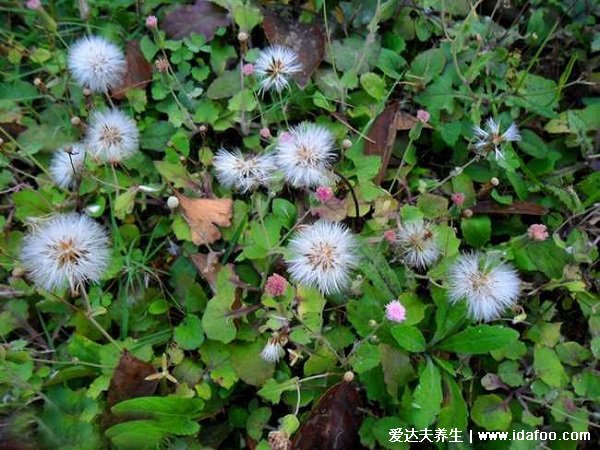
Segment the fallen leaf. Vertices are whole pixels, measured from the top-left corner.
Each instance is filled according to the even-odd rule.
[[[27,127],[18,123],[14,122],[8,123],[0,123],[0,129],[4,132],[0,133],[0,137],[3,137],[3,134],[5,133],[9,135],[13,138],[17,138],[20,134],[27,130]]]
[[[410,130],[419,120],[417,117],[402,111],[399,111],[396,115],[395,121],[394,125],[398,131]],[[422,128],[432,129],[431,125],[424,123]]]
[[[358,433],[362,420],[358,409],[361,403],[358,387],[355,383],[342,381],[331,388],[325,393],[313,408],[308,418],[302,425],[291,444],[291,450],[313,450],[319,448],[331,450],[350,450],[362,448]]]
[[[208,42],[212,40],[218,27],[224,27],[229,25],[230,19],[226,10],[206,0],[196,0],[195,5],[187,5],[179,6],[167,14],[161,23],[161,27],[170,39],[181,39],[194,33],[202,34]]]
[[[283,45],[292,48],[297,52],[303,67],[303,70],[293,76],[294,79],[301,88],[305,87],[311,75],[317,68],[323,59],[325,46],[325,37],[321,27],[317,24],[303,24],[295,20],[290,20],[284,19],[270,12],[264,12],[263,28],[269,43]]]
[[[344,220],[347,216],[348,203],[346,199],[334,198],[323,203],[319,206],[311,209],[312,214],[316,215],[320,218],[329,221],[340,221]],[[354,205],[352,202],[352,206],[354,209]]]
[[[192,235],[192,242],[197,245],[211,244],[221,237],[221,233],[216,225],[227,227],[231,224],[232,209],[233,201],[230,199],[191,199],[177,192],[176,195],[179,200],[183,215],[190,227]]]
[[[213,292],[216,292],[216,286],[217,276],[223,266],[219,262],[219,254],[211,251],[207,254],[198,253],[191,255],[191,259],[198,270],[199,274],[208,282]]]
[[[115,370],[109,386],[108,392],[107,403],[108,410],[117,403],[127,399],[144,396],[149,396],[153,394],[157,385],[157,381],[148,381],[144,379],[148,376],[157,372],[151,364],[140,360],[132,355],[128,351],[124,351]]]
[[[126,52],[127,70],[123,82],[110,93],[112,97],[119,100],[125,98],[127,90],[134,88],[144,88],[152,81],[152,65],[146,60],[141,51],[138,41],[127,41],[126,48]]]
[[[471,208],[474,214],[486,214],[509,215],[532,215],[541,216],[547,214],[547,208],[531,202],[517,201],[510,205],[503,205],[491,200],[485,200],[481,201],[478,201],[476,205]]]
[[[393,145],[396,138],[398,128],[396,122],[397,115],[399,111],[399,103],[395,102],[386,107],[382,113],[377,117],[370,128],[368,135],[370,140],[366,142],[365,154],[370,155],[379,155],[381,158],[381,168],[375,180],[375,184],[381,184],[385,176],[392,152]]]

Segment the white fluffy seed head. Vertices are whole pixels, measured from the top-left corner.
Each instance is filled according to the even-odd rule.
[[[89,89],[94,92],[98,92],[105,93],[111,88],[119,85],[126,71],[126,61],[123,52],[115,45],[104,38],[97,36],[89,36],[80,39],[71,47],[68,58],[68,66],[74,78],[81,87]]]
[[[239,149],[231,151],[221,148],[217,152],[213,160],[218,181],[225,187],[235,189],[243,193],[253,190],[261,186],[267,186],[272,179],[274,173],[277,169],[274,157],[268,154],[262,155],[243,155]]]
[[[440,250],[432,224],[419,219],[410,221],[403,222],[396,233],[396,243],[402,255],[404,261],[408,266],[416,268],[423,269],[427,267],[436,261],[440,255]]]
[[[21,261],[34,284],[46,290],[54,290],[69,287],[74,290],[81,284],[87,282],[97,282],[107,268],[109,260],[109,238],[104,228],[88,216],[73,213],[57,215],[36,225],[32,231],[25,237],[21,255]]]
[[[295,187],[304,187],[308,188],[334,184],[335,177],[332,171],[332,166],[336,156],[334,149],[334,137],[328,129],[319,125],[303,122],[278,138],[276,158],[277,164],[282,171],[287,182]]]
[[[56,151],[49,166],[50,173],[56,185],[64,189],[68,189],[73,183],[78,175],[80,175],[84,167],[86,151],[84,144],[80,143],[68,145]]]
[[[263,360],[267,362],[277,363],[280,359],[285,353],[285,352],[281,344],[277,338],[271,337],[267,342],[260,355]]]
[[[139,145],[139,133],[135,121],[120,110],[114,108],[103,111],[96,111],[91,115],[90,125],[87,130],[86,143],[91,156],[100,161],[112,163],[118,163],[132,156],[138,151]]]
[[[474,145],[477,150],[482,150],[490,148],[493,148],[497,160],[504,158],[501,147],[501,144],[505,142],[513,142],[520,141],[521,137],[517,125],[513,122],[503,134],[500,133],[500,123],[492,118],[491,117],[487,119],[484,127],[475,126],[473,130],[475,137],[475,141]]]
[[[467,303],[469,316],[474,320],[481,321],[489,321],[499,318],[505,310],[515,304],[520,292],[520,280],[517,273],[511,265],[501,262],[497,255],[477,253],[462,254],[449,270],[448,277],[448,298],[452,304],[465,299]]]
[[[290,255],[286,262],[288,266],[288,270],[293,280],[311,287],[315,287],[325,294],[329,294],[341,292],[350,284],[350,271],[358,264],[357,245],[356,237],[342,224],[324,221],[319,221],[311,225],[304,227],[298,231],[289,244]]]
[[[289,78],[291,75],[302,71],[302,66],[295,51],[291,48],[279,45],[274,45],[261,51],[254,66],[254,71],[260,79],[260,92],[264,92],[268,90],[273,89],[280,92],[289,87]]]

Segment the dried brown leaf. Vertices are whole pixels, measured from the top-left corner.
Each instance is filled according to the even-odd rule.
[[[357,450],[362,448],[358,433],[362,420],[358,408],[362,405],[357,385],[352,382],[342,381],[328,390],[313,408],[307,420],[302,425],[291,444],[291,450],[312,450],[317,449],[340,450]]]
[[[366,141],[365,154],[370,155],[377,155],[381,156],[381,167],[375,181],[378,185],[383,181],[390,159],[394,142],[395,141],[398,128],[397,127],[396,120],[399,109],[399,103],[395,102],[386,107],[382,113],[376,118],[371,127],[368,134],[370,141]]]
[[[342,221],[347,217],[348,203],[347,199],[334,198],[321,204],[320,206],[312,208],[311,212],[319,217],[328,221]],[[353,209],[354,207],[353,203],[352,205]]]
[[[157,372],[152,365],[140,360],[132,355],[128,351],[124,351],[115,370],[108,389],[107,405],[109,409],[116,404],[124,400],[137,397],[152,395],[156,389],[157,381],[148,381],[144,379],[148,376]]]
[[[126,52],[127,70],[125,76],[120,85],[111,92],[111,96],[116,99],[124,99],[128,90],[134,88],[144,88],[152,81],[152,65],[146,60],[141,51],[140,46],[138,41],[133,40],[126,43]]]
[[[16,138],[22,133],[27,130],[27,127],[21,124],[14,122],[10,122],[8,123],[0,123],[0,128],[4,133],[0,133],[0,137],[4,137],[3,134],[5,133],[11,136],[12,138]]]
[[[410,130],[419,120],[417,117],[402,111],[399,111],[396,115],[395,121],[394,125],[398,131]],[[428,124],[424,122],[423,128],[431,129],[432,127]]]
[[[224,27],[229,25],[230,19],[226,10],[206,0],[197,0],[194,5],[187,5],[179,6],[166,15],[164,19],[161,23],[161,27],[170,39],[181,39],[194,33],[202,34],[208,42],[212,40],[218,27]]]
[[[503,205],[491,200],[483,200],[477,202],[477,204],[471,208],[474,214],[485,214],[508,215],[530,215],[541,216],[547,214],[547,209],[540,205],[531,202],[521,201],[516,201],[509,205]]]
[[[219,262],[219,254],[215,252],[210,252],[206,254],[199,253],[191,255],[191,259],[198,270],[199,274],[207,281],[214,294],[216,291],[216,282],[218,274],[223,266]]]
[[[183,214],[191,229],[193,243],[197,245],[210,244],[221,238],[221,233],[217,226],[228,227],[231,223],[233,201],[230,199],[191,199],[181,194],[177,194]]]
[[[303,67],[302,71],[294,75],[294,79],[301,88],[305,87],[311,75],[317,68],[323,59],[325,46],[325,36],[321,27],[317,24],[303,24],[295,20],[290,20],[282,18],[271,12],[266,11],[264,14],[263,28],[267,38],[271,44],[279,44],[292,48],[297,52]]]

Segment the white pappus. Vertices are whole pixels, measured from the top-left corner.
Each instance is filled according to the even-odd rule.
[[[243,193],[253,190],[261,186],[267,186],[272,179],[273,175],[277,168],[274,157],[270,154],[258,155],[243,155],[239,149],[232,151],[220,148],[213,159],[216,175],[219,182],[224,186],[229,188],[233,188]]]
[[[34,284],[46,290],[54,290],[63,288],[67,286],[74,290],[81,284],[88,281],[97,282],[107,268],[110,254],[108,236],[104,228],[88,216],[74,213],[67,213],[54,216],[35,225],[30,233],[25,236],[21,254],[21,261]]]
[[[297,53],[291,48],[280,45],[273,45],[262,50],[259,55],[254,65],[254,70],[260,80],[260,85],[259,92],[263,93],[268,90],[273,89],[280,92],[289,87],[289,77],[294,74],[302,71],[302,65],[299,60]]]
[[[486,322],[500,317],[506,309],[511,307],[515,304],[520,292],[520,279],[515,269],[510,265],[501,261],[497,255],[478,253],[466,253],[459,256],[458,260],[453,264],[448,273],[448,286],[447,290],[449,301],[453,304],[465,299],[467,303],[468,313],[472,319]]]
[[[309,188],[332,184],[336,178],[332,171],[332,166],[336,156],[334,149],[334,137],[328,129],[319,125],[303,122],[278,138],[276,155],[277,165],[282,170],[285,180],[294,187],[304,187]]]
[[[440,255],[440,250],[432,224],[421,219],[414,220],[403,222],[400,226],[396,234],[396,242],[404,261],[408,266],[423,269],[427,267],[436,261]]]
[[[357,243],[355,236],[342,224],[324,221],[322,220],[301,228],[291,240],[289,246],[290,256],[286,261],[290,275],[296,281],[305,285],[318,288],[322,292],[326,294],[339,293],[349,285],[351,270],[358,264]]]
[[[120,110],[114,108],[102,111],[95,111],[92,115],[86,136],[86,142],[90,155],[99,161],[113,163],[118,163],[132,156],[138,151],[139,145],[139,133],[135,121]]]
[[[81,143],[77,143],[67,145],[55,152],[49,167],[51,176],[56,185],[64,189],[68,189],[73,183],[76,177],[80,175],[84,167],[86,152],[85,145]]]
[[[122,51],[114,44],[102,37],[98,36],[88,36],[80,39],[71,47],[68,58],[68,66],[74,78],[80,86],[87,88],[95,92],[105,93],[110,89],[119,85],[125,73],[127,65],[125,57]]]
[[[486,122],[484,128],[477,126],[473,128],[476,140],[474,145],[477,150],[483,150],[489,147],[493,147],[496,159],[503,159],[504,157],[501,147],[501,144],[505,142],[513,142],[520,141],[521,137],[517,125],[513,122],[504,133],[500,134],[500,123],[489,117]]]

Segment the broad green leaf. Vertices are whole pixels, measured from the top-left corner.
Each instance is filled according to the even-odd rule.
[[[367,371],[375,367],[380,363],[381,357],[379,347],[364,341],[353,353],[350,359],[350,363],[355,372],[359,373],[359,374]]]
[[[231,346],[231,359],[233,367],[239,378],[247,384],[254,386],[262,386],[267,380],[273,376],[275,365],[265,361],[260,356],[264,342],[261,340],[256,340],[255,342],[247,344],[237,344]]]
[[[258,395],[262,397],[266,400],[274,404],[279,403],[280,399],[282,393],[288,391],[296,390],[298,385],[298,377],[294,377],[280,383],[273,379],[269,379],[264,385],[258,392]]]
[[[392,335],[401,348],[410,352],[421,352],[425,351],[426,345],[425,339],[419,329],[415,327],[403,325],[394,325],[390,330]]]
[[[471,410],[471,418],[476,424],[487,430],[494,430],[503,431],[508,429],[512,420],[512,412],[508,405],[497,395],[491,394],[477,397]]]
[[[174,330],[174,339],[182,350],[193,350],[199,348],[204,341],[204,335],[200,318],[194,314],[187,314],[184,319]]]
[[[116,197],[114,204],[114,213],[116,217],[122,220],[129,214],[131,214],[135,205],[135,199],[138,191],[138,187],[132,187],[127,190]]]
[[[500,349],[516,342],[519,337],[519,333],[515,330],[502,326],[481,325],[469,327],[443,341],[436,346],[442,350],[459,353],[474,354],[484,354],[494,350]]]
[[[470,245],[478,249],[488,242],[491,236],[491,221],[488,215],[481,215],[468,218],[463,218],[461,222],[461,230],[466,241]]]
[[[548,385],[557,388],[562,387],[566,384],[568,380],[563,367],[559,359],[554,350],[546,347],[536,347],[534,350],[534,361],[533,366],[535,374]]]
[[[467,405],[465,401],[460,387],[454,378],[443,372],[443,383],[446,388],[444,396],[443,405],[440,411],[437,426],[441,428],[449,429],[456,428],[460,430],[466,430],[468,421],[468,412]]]
[[[443,398],[441,382],[441,374],[438,368],[432,360],[428,358],[426,363],[422,365],[422,369],[419,376],[419,383],[413,394],[413,399],[412,403],[413,409],[411,413],[414,425],[419,429],[426,428],[434,422],[440,410]]]
[[[202,318],[202,324],[207,338],[227,343],[235,339],[236,333],[236,327],[230,315],[232,306],[235,300],[235,295],[236,287],[231,281],[234,275],[230,267],[226,266],[221,269],[217,278],[217,290],[216,294],[208,303],[204,314]]]
[[[381,101],[386,93],[386,88],[385,81],[380,77],[374,73],[369,72],[361,75],[360,80],[361,84],[367,93],[377,101]]]

